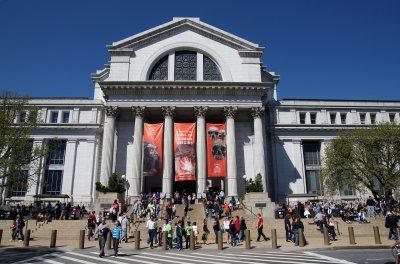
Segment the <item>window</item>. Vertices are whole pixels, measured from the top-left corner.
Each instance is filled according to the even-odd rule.
[[[375,124],[376,122],[376,114],[375,113],[371,114],[373,113],[370,114],[371,124]]]
[[[43,190],[43,194],[56,195],[57,195],[61,194],[63,175],[63,171],[61,170],[46,170],[44,179]]]
[[[364,113],[360,113],[360,121],[362,125],[363,123],[363,126],[366,122],[365,123],[366,118],[366,114]]]
[[[306,117],[306,113],[301,113],[299,114],[300,120],[300,124],[305,124]]]
[[[336,113],[330,113],[330,118],[331,124],[336,124]]]
[[[394,123],[395,121],[395,113],[390,113],[389,115],[389,119],[390,123]]]
[[[204,55],[203,58],[203,80],[214,80],[221,81],[222,79],[220,72],[216,64],[211,59]]]
[[[49,150],[48,158],[47,163],[49,165],[62,165],[64,164],[64,160],[66,145],[66,141],[64,140],[50,140],[48,144]]]
[[[347,114],[345,113],[340,113],[341,123],[342,124],[346,124],[346,118]]]
[[[11,180],[11,196],[25,197],[27,191],[28,175],[28,170],[22,170],[19,175],[15,176],[15,179]]]
[[[321,165],[320,156],[320,143],[317,141],[303,141],[303,149],[305,165],[308,166],[319,166]]]
[[[50,122],[53,123],[58,123],[58,112],[54,111],[52,112],[51,113],[51,118]]]
[[[340,195],[343,196],[354,196],[356,195],[356,191],[355,188],[348,185],[344,185],[340,190]]]
[[[197,72],[197,54],[196,52],[188,51],[179,51],[175,53],[175,80],[196,80]]]
[[[21,113],[20,111],[19,118],[19,123],[26,123],[28,121],[27,117],[27,113],[26,111],[22,111]]]
[[[310,116],[311,124],[316,124],[316,118],[317,114],[315,113],[310,113]]]
[[[69,123],[69,119],[70,113],[68,112],[63,112],[62,119],[62,123]]]
[[[306,173],[306,181],[307,193],[312,194],[322,195],[323,193],[323,186],[322,186],[320,181],[319,170],[307,170]]]
[[[151,71],[149,78],[149,80],[168,80],[168,55],[167,55],[157,62]]]

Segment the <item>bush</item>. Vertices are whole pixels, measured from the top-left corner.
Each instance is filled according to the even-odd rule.
[[[118,175],[115,173],[113,173],[110,177],[108,184],[108,186],[105,186],[100,183],[101,182],[96,182],[96,191],[104,193],[112,192],[123,193],[125,190],[124,186],[119,183],[118,179]]]
[[[247,180],[246,188],[246,192],[263,192],[263,190],[262,177],[260,173],[258,173],[254,181],[251,178],[248,182]]]

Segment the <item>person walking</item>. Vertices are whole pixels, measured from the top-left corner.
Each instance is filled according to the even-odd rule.
[[[186,243],[186,248],[187,250],[190,246],[190,240],[192,228],[191,222],[189,221],[188,220],[186,227],[185,226],[186,235],[185,239]]]
[[[102,222],[98,225],[96,232],[96,235],[98,235],[99,242],[99,246],[100,252],[99,257],[101,258],[105,255],[104,253],[105,243],[107,235],[110,230],[105,218],[102,218]]]
[[[126,218],[126,214],[122,219],[121,224],[121,230],[122,232],[121,237],[121,241],[125,241],[125,243],[128,243],[128,235],[129,221],[127,217]]]
[[[287,212],[284,218],[284,223],[286,239],[286,242],[291,242],[291,233],[292,227],[290,222],[291,218],[291,216],[289,212]]]
[[[89,213],[87,221],[87,225],[86,227],[88,231],[87,238],[88,236],[88,241],[90,241],[94,234],[94,232],[93,231],[96,225],[95,222],[96,222],[95,211],[91,212],[93,213]]]
[[[167,236],[167,240],[168,248],[170,251],[173,247],[172,243],[173,237],[173,227],[172,229],[171,221],[168,221],[168,224],[166,226]]]
[[[219,233],[221,229],[220,228],[220,224],[218,218],[219,217],[215,217],[214,221],[213,222],[213,228],[215,235],[215,240],[216,242],[214,243],[218,244],[218,231]]]
[[[118,254],[118,248],[121,237],[121,227],[119,221],[116,221],[112,230],[113,247],[114,251],[114,256],[116,257]]]
[[[247,228],[245,220],[242,215],[239,226],[239,241],[242,242],[244,241],[245,235],[244,236],[245,231]]]
[[[225,221],[223,222],[224,228],[224,232],[228,233],[227,234],[227,242],[229,245],[230,241],[230,225],[231,219],[230,217],[226,217]]]
[[[236,247],[237,246],[236,235],[236,231],[235,222],[232,218],[230,221],[229,228],[229,230],[231,238],[231,245],[232,247]]]
[[[182,238],[183,234],[182,230],[183,230],[182,226],[182,222],[180,220],[176,226],[175,231],[175,232],[177,244],[176,246],[178,250],[178,251],[182,250]]]
[[[260,240],[261,235],[262,236],[266,242],[267,240],[268,242],[268,239],[263,232],[263,219],[260,213],[258,214],[257,227],[258,235],[257,242],[261,241]]]
[[[208,236],[210,232],[208,228],[207,222],[207,218],[206,217],[203,221],[203,231],[202,238],[203,244],[209,245],[208,244],[207,239],[208,241]]]
[[[153,244],[156,233],[157,227],[157,225],[153,218],[154,217],[150,217],[146,224],[146,228],[148,228],[148,233],[149,237],[148,239],[148,243],[150,243],[150,248],[153,249]]]
[[[23,228],[25,227],[25,223],[22,216],[19,213],[17,216],[16,223],[17,225],[16,230],[13,241],[14,240],[18,237],[18,240],[23,241],[24,239]]]
[[[10,225],[11,233],[11,240],[9,241],[15,241],[17,233],[17,224],[16,220],[13,220],[11,226]]]

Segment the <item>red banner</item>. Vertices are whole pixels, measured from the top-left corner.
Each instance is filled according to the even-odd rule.
[[[163,123],[152,124],[146,123],[144,125],[144,146],[143,154],[144,152],[143,159],[143,176],[160,176],[162,175],[163,145]]]
[[[179,181],[196,180],[195,173],[196,164],[195,145],[195,140],[196,136],[195,131],[195,123],[174,123],[174,144],[175,166],[175,181]]]
[[[207,133],[207,145],[208,177],[224,177],[227,175],[226,162],[226,128],[225,124],[214,124],[206,123]]]

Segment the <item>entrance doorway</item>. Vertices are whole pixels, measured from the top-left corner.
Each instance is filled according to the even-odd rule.
[[[184,191],[184,189],[187,194],[197,193],[196,186],[196,182],[195,180],[193,181],[174,181],[173,186],[173,192],[175,193],[177,190],[180,194]]]

